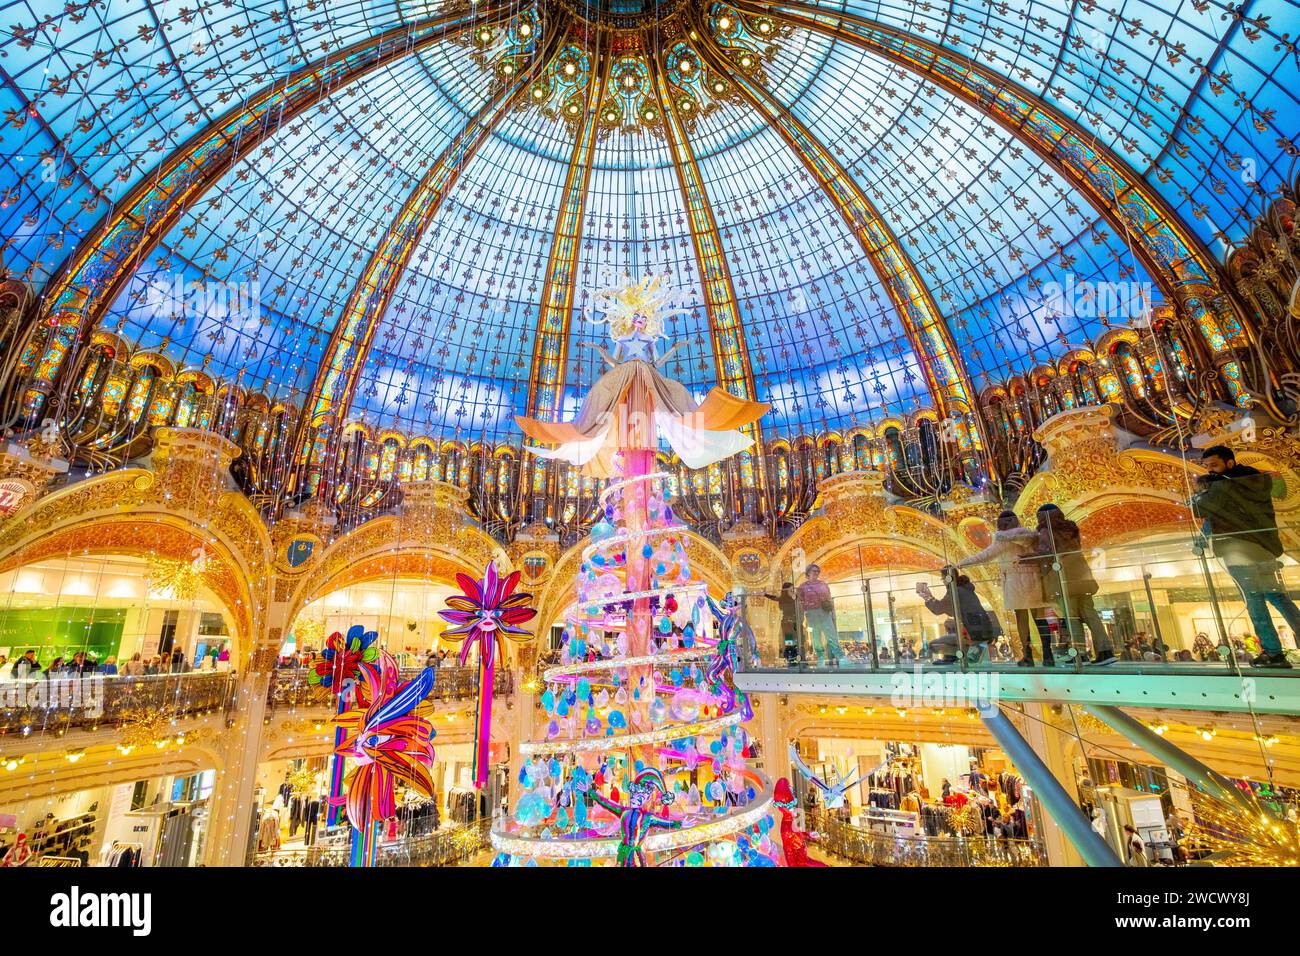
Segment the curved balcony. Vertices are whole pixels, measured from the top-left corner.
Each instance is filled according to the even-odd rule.
[[[811,825],[820,836],[816,845],[836,858],[853,864],[886,867],[985,867],[989,866],[1044,867],[1049,865],[1044,847],[1038,841],[977,836],[926,836],[904,837],[877,832],[847,823],[823,812],[812,814]]]
[[[328,693],[308,681],[309,667],[276,669],[268,693],[268,709],[272,712],[278,709],[324,706],[328,703]],[[478,689],[478,672],[476,667],[444,667],[438,668],[434,688],[428,699],[435,702],[468,700],[476,697]],[[494,677],[494,693],[500,698],[513,692],[513,673],[507,668],[497,668]],[[404,668],[401,672],[401,681],[409,680],[421,672],[420,668]]]
[[[109,676],[101,675],[41,677],[0,682],[0,739],[64,735],[75,730],[93,732],[105,727],[118,727],[148,715],[165,715],[168,720],[203,717],[218,712],[229,713],[234,704],[236,680],[235,673],[197,673],[136,676]]]

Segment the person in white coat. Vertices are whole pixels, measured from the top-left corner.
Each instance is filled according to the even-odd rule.
[[[1030,621],[1036,623],[1042,647],[1043,666],[1052,666],[1054,662],[1049,635],[1044,624],[1045,612],[1041,576],[1036,566],[1020,563],[1020,558],[1034,551],[1038,536],[1036,531],[1022,526],[1014,512],[1007,510],[999,515],[992,543],[979,553],[958,563],[956,567],[961,568],[998,560],[1005,609],[1015,615],[1017,632],[1022,646],[1022,656],[1018,666],[1033,667],[1034,662],[1030,636]]]

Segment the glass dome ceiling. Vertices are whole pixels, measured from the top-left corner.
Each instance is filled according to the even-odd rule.
[[[749,377],[756,397],[775,405],[765,425],[774,433],[820,432],[936,406],[923,323],[899,313],[898,280],[864,249],[863,214],[848,210],[846,195],[873,207],[907,273],[926,291],[969,394],[1092,340],[1118,318],[1062,308],[1043,291],[1048,283],[1118,282],[1162,292],[1139,234],[1117,228],[1116,208],[1138,189],[1220,262],[1296,157],[1299,10],[1290,0],[1248,3],[1037,0],[1022,3],[746,2],[727,7],[697,0],[434,3],[150,0],[136,4],[3,2],[0,205],[4,269],[43,290],[52,313],[62,288],[87,257],[117,277],[82,315],[128,341],[278,401],[429,436],[515,440],[514,414],[525,413],[549,374],[565,418],[599,372],[597,354],[577,346],[601,334],[580,315],[586,293],[610,273],[664,273],[698,304],[671,332],[688,343],[668,369],[696,392]],[[990,82],[1009,81],[1091,151],[1126,165],[1134,180],[1096,192],[1102,173],[1072,171],[1061,131],[1049,141],[1064,158],[1044,161],[1042,134],[936,79],[933,64],[968,58]],[[159,183],[168,214],[155,241],[114,246],[97,232]],[[184,183],[167,181],[167,164],[203,135],[240,141]],[[315,100],[297,112],[285,106],[313,83]],[[265,102],[257,125],[227,125]],[[331,393],[330,361],[349,385]],[[561,342],[562,365],[545,360]],[[201,302],[185,289],[206,282]]]

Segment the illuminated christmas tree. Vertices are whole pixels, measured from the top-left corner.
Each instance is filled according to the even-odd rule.
[[[493,833],[497,865],[616,863],[620,865],[774,865],[777,855],[770,838],[771,784],[747,765],[749,705],[730,685],[740,610],[728,600],[713,606],[701,581],[692,577],[685,539],[663,491],[667,475],[653,470],[660,431],[690,467],[702,467],[744,450],[751,442],[738,428],[754,423],[767,406],[739,400],[716,388],[698,407],[681,385],[661,376],[655,343],[673,298],[650,279],[597,293],[596,300],[606,311],[617,347],[613,356],[602,352],[611,368],[593,387],[573,425],[520,420],[529,436],[561,446],[538,454],[563,458],[597,476],[613,478],[602,494],[603,517],[593,526],[576,581],[574,602],[566,609],[561,664],[546,671],[542,703],[548,715],[545,737],[520,746],[525,760],[517,782],[522,791],[509,823]]]

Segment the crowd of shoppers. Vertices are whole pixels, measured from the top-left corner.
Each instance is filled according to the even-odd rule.
[[[1099,587],[1078,527],[1055,502],[1038,507],[1033,527],[1024,527],[1013,510],[1000,513],[991,542],[980,552],[942,571],[944,593],[936,596],[924,581],[915,588],[927,610],[942,619],[942,634],[920,650],[935,664],[953,664],[965,653],[968,664],[1009,655],[998,617],[985,607],[964,569],[994,563],[1003,607],[1013,619],[1021,651],[1019,666],[1035,667],[1035,637],[1044,667],[1081,661],[1089,666],[1107,666],[1118,661],[1184,663],[1227,662],[1272,668],[1291,668],[1271,612],[1277,611],[1293,635],[1300,635],[1300,609],[1288,594],[1280,575],[1283,548],[1273,504],[1275,477],[1239,463],[1230,447],[1218,445],[1205,449],[1200,457],[1206,473],[1196,479],[1190,506],[1199,523],[1195,549],[1219,560],[1241,594],[1253,633],[1213,640],[1199,632],[1190,648],[1172,649],[1160,635],[1120,627],[1114,639],[1095,602]],[[813,663],[835,667],[845,661],[832,594],[817,564],[808,565],[803,583],[786,582],[779,593],[764,595],[779,607],[781,654],[792,665],[804,657],[802,647],[810,647]],[[897,663],[916,657],[917,650],[894,639],[870,650],[878,660]]]
[[[85,677],[95,675],[133,677],[189,673],[193,668],[183,649],[176,647],[168,654],[145,657],[137,651],[127,660],[119,664],[116,655],[107,655],[100,663],[92,653],[77,651],[70,657],[56,656],[46,665],[41,664],[36,649],[29,649],[12,661],[0,653],[0,681]],[[212,660],[217,661],[221,653],[214,651]]]

